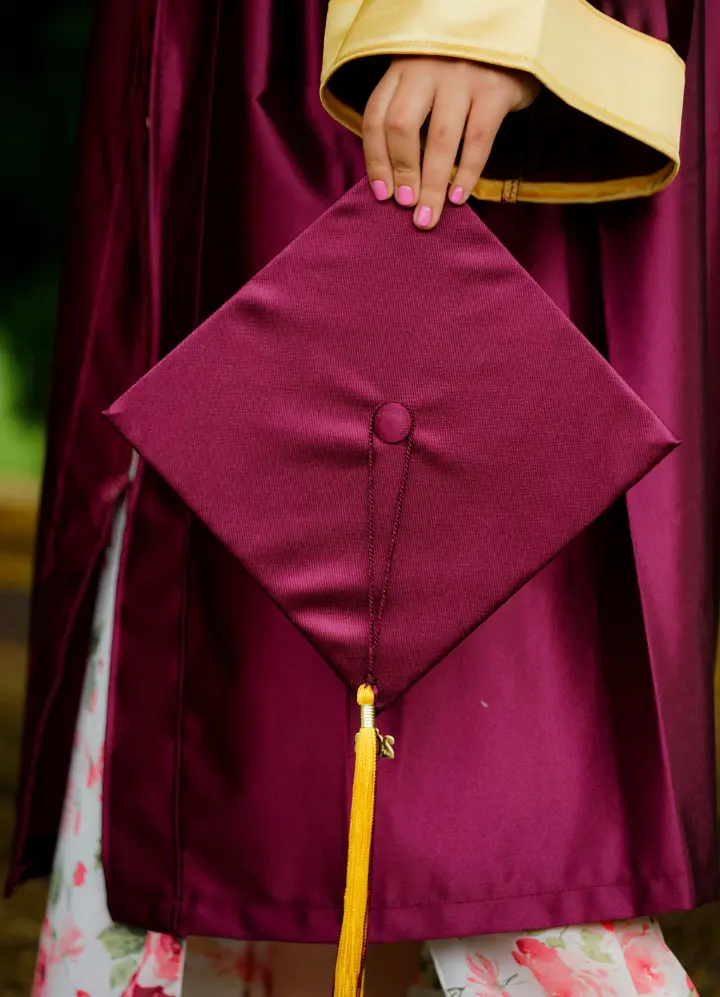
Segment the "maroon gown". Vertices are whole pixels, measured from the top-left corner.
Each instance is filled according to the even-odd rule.
[[[681,173],[668,190],[649,200],[580,207],[497,205],[480,209],[498,236],[684,444],[623,502],[607,513],[390,711],[385,725],[409,747],[379,786],[370,939],[383,941],[463,935],[623,917],[691,906],[717,897],[712,706],[712,671],[717,620],[716,557],[719,353],[720,183],[717,135],[720,127],[720,12],[686,0],[609,0],[595,5],[689,54]],[[49,871],[61,808],[99,565],[116,499],[126,488],[130,452],[99,413],[363,174],[360,143],[328,118],[317,98],[324,1],[256,0],[103,0],[96,17],[61,302],[33,607],[29,693],[15,853],[8,886]],[[356,725],[356,706],[341,683],[226,551],[147,467],[128,489],[129,520],[120,576],[105,772],[103,850],[110,912],[116,920],[174,933],[316,941],[337,940],[341,912],[351,767],[336,766]],[[293,683],[312,684],[318,713],[348,719],[328,726],[321,749],[296,716]],[[478,723],[478,701],[493,703],[492,722]]]

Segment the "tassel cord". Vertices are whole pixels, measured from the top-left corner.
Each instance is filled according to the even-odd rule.
[[[366,947],[368,902],[375,801],[375,787],[378,752],[378,737],[375,727],[374,695],[371,685],[362,685],[357,694],[361,712],[361,726],[356,738],[356,754],[350,820],[347,872],[342,926],[336,965],[334,997],[362,997],[364,985],[364,963]]]

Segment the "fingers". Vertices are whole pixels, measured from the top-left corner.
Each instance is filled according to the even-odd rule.
[[[434,89],[431,79],[404,79],[400,67],[388,72],[370,97],[363,118],[363,141],[367,172],[371,186],[378,200],[386,200],[394,194],[400,204],[410,206],[416,203],[420,188],[420,131],[432,105]]]
[[[411,206],[416,203],[420,190],[420,165],[421,149],[420,136],[422,127],[432,106],[434,91],[433,80],[415,78],[411,83],[407,78],[401,80],[387,109],[385,124],[386,143],[392,167],[395,198],[403,206]]]
[[[448,186],[465,128],[470,105],[470,97],[454,93],[449,88],[445,88],[435,96],[422,165],[421,185],[417,208],[414,213],[414,223],[423,230],[433,228],[439,219],[448,193]]]
[[[386,139],[385,124],[387,112],[400,81],[400,74],[388,72],[375,89],[368,101],[363,118],[363,144],[367,175],[376,198],[381,201],[386,200],[391,197],[394,191],[393,170]]]
[[[468,115],[460,161],[448,197],[453,204],[464,204],[474,189],[485,167],[498,132],[506,113],[506,108],[498,102],[474,100]]]
[[[446,199],[460,205],[467,201],[486,165],[494,140],[507,113],[530,105],[540,86],[531,76],[461,60],[406,56],[395,58],[370,98],[363,117],[363,140],[368,176],[377,200],[387,200],[393,196],[403,206],[414,207],[413,220],[418,228],[431,229],[438,223]],[[429,114],[430,118],[424,157],[421,166],[421,133]],[[456,175],[449,190],[450,179],[461,149]]]
[[[363,140],[368,177],[377,200],[386,200],[393,196],[403,206],[415,208],[413,221],[421,229],[431,229],[438,223],[447,197],[455,204],[462,204],[469,198],[486,163],[496,136],[507,110],[502,101],[489,94],[473,99],[445,86],[436,92],[430,84],[419,88],[416,80],[405,80],[399,74],[385,77],[368,102],[363,121]],[[431,108],[432,112],[421,167],[421,130]],[[462,153],[452,188],[447,189],[462,141]]]

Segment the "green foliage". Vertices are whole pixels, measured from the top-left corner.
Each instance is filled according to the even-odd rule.
[[[103,945],[110,956],[112,960],[123,959],[130,956],[141,954],[145,945],[146,931],[119,924],[115,924],[106,928],[98,934],[98,939]]]
[[[564,940],[561,936],[552,936],[544,939],[546,945],[551,948],[558,949],[566,949],[566,944]]]
[[[584,926],[581,930],[581,949],[588,957],[594,961],[604,963],[612,963],[612,959],[605,950],[603,946],[604,935],[603,932],[595,931]]]
[[[10,355],[7,345],[8,338],[0,328],[0,474],[21,477],[38,477],[42,471],[43,453],[43,431],[39,421],[21,417],[17,395],[19,380],[17,374],[18,367]]]
[[[111,969],[109,982],[112,990],[124,990],[128,985],[137,968],[137,959],[130,958],[114,964]]]

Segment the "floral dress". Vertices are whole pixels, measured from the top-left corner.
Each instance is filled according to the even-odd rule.
[[[42,929],[32,997],[273,997],[273,944],[198,938],[184,940],[112,922],[107,909],[100,850],[104,744],[115,591],[126,510],[119,505],[100,583],[90,652],[45,920]],[[664,941],[658,924],[648,917],[630,921],[431,942],[426,944],[414,983],[405,997],[577,997],[694,997],[694,986]]]

